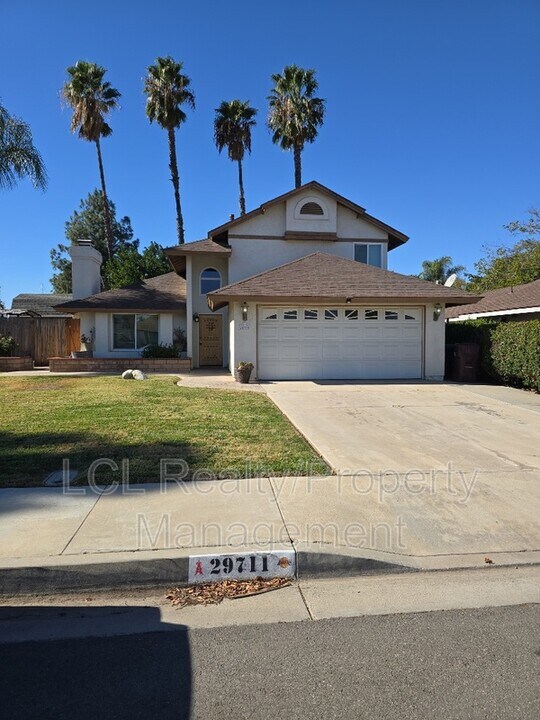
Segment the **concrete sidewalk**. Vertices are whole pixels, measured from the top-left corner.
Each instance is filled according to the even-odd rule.
[[[74,488],[68,493],[59,488],[0,489],[0,593],[47,592],[63,589],[186,582],[189,555],[295,550],[299,578],[361,573],[482,567],[487,556],[496,566],[540,563],[539,492],[536,472],[506,475],[492,472],[469,477],[444,475],[413,484],[405,476],[308,478],[302,477],[140,485],[102,489]]]

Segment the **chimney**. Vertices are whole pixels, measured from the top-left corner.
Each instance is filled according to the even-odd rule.
[[[70,247],[70,253],[72,260],[72,292],[74,301],[101,292],[101,280],[100,269],[102,262],[102,256],[92,245],[91,241],[86,239],[80,239]]]
[[[232,222],[235,218],[235,217],[234,213],[231,213],[229,217],[230,217],[230,221]]]

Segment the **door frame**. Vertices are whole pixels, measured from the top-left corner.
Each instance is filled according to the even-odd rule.
[[[199,313],[198,343],[199,342],[198,353],[199,367],[222,367],[224,354],[223,351],[223,316],[219,313]],[[219,344],[220,356],[219,362],[209,364],[202,361],[201,358],[202,354],[201,349],[203,345],[201,334],[201,323],[204,318],[210,318],[219,324],[220,342]]]

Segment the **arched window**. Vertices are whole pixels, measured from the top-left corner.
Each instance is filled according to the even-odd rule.
[[[323,216],[324,212],[323,208],[317,203],[312,201],[308,201],[301,206],[300,211],[300,215],[310,215]]]
[[[215,268],[206,268],[201,272],[200,279],[200,291],[201,295],[205,295],[220,288],[221,286],[221,275]]]

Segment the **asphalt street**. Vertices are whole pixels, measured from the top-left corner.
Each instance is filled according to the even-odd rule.
[[[2,716],[11,720],[59,718],[105,720],[112,718],[175,720],[224,718],[266,720],[282,717],[293,719],[327,718],[478,719],[540,718],[540,605],[435,612],[189,630],[182,626],[167,632],[138,633],[112,637],[88,637],[0,644],[0,692]],[[32,622],[32,607],[15,608]]]

